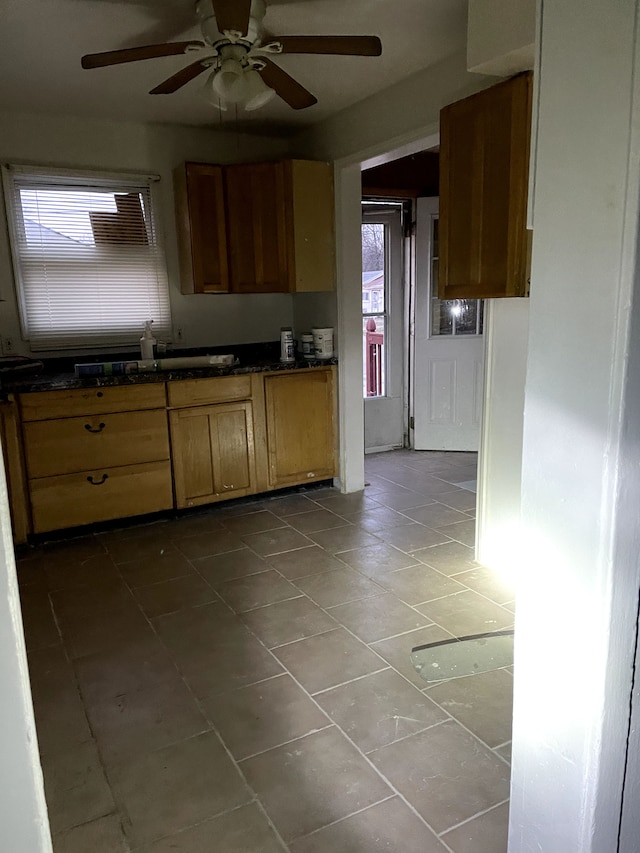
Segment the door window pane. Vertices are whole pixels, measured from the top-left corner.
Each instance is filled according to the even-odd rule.
[[[365,397],[375,397],[384,396],[386,392],[385,338],[387,302],[385,280],[386,258],[386,227],[384,223],[367,222],[362,225],[362,269],[363,357],[363,393]]]
[[[454,309],[455,315],[456,335],[462,335],[469,334],[473,335],[477,334],[478,312],[478,300],[461,299],[456,301],[457,303]]]
[[[435,215],[432,219],[431,245],[430,320],[430,336],[481,335],[483,330],[483,300],[460,299],[456,300],[438,300],[439,250],[439,219]]]
[[[364,385],[363,389],[365,397],[377,397],[384,396],[386,392],[385,359],[385,317],[381,315],[363,317],[363,343]]]

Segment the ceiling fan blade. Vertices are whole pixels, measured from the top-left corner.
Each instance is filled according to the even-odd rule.
[[[218,29],[221,33],[225,31],[235,31],[244,36],[248,31],[250,18],[251,0],[212,0],[212,3]]]
[[[375,36],[274,36],[263,40],[264,45],[275,42],[282,44],[283,53],[323,54],[344,55],[379,56],[382,52],[381,40]]]
[[[161,44],[149,45],[86,55],[81,58],[81,68],[89,69],[160,57],[182,54],[191,48],[200,48],[205,47],[204,43],[199,41],[184,41]]]
[[[202,59],[187,66],[167,79],[150,91],[151,95],[162,94],[169,94],[173,93],[193,79],[208,68],[204,63]]]
[[[259,72],[267,86],[273,88],[280,97],[294,109],[302,109],[312,106],[317,103],[317,99],[312,94],[281,68],[264,57],[265,66]]]

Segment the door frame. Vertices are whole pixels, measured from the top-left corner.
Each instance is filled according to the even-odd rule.
[[[362,223],[371,221],[385,225],[384,285],[385,289],[385,345],[384,372],[385,394],[379,397],[364,397],[365,419],[369,409],[391,409],[394,416],[399,415],[400,424],[399,442],[385,443],[367,448],[365,443],[365,454],[389,450],[405,446],[408,426],[406,387],[407,361],[406,342],[407,338],[405,326],[407,294],[406,284],[407,278],[403,229],[404,201],[390,198],[382,203],[371,203],[371,210],[366,210],[368,201],[362,198]],[[381,410],[378,417],[386,417]],[[380,208],[376,214],[375,206]],[[396,405],[400,411],[395,411]]]
[[[360,491],[364,488],[364,402],[362,398],[362,383],[363,367],[361,335],[357,333],[361,319],[361,289],[362,271],[360,227],[362,194],[361,171],[437,146],[439,142],[439,124],[436,122],[335,161],[334,170],[336,201],[336,257],[337,279],[341,284],[336,293],[338,338],[340,342],[340,357],[338,367],[339,435],[339,486],[344,493]]]

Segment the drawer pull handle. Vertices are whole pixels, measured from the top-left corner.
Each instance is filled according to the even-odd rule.
[[[99,398],[101,398],[103,397],[103,393],[102,391],[98,391],[96,396]]]
[[[223,484],[223,489],[226,490],[232,490],[234,489],[234,485],[232,484]]]
[[[88,432],[95,433],[99,433],[104,429],[106,425],[104,422],[100,422],[97,428],[93,428],[90,424],[85,424],[84,427]]]
[[[95,486],[98,486],[104,484],[104,483],[108,478],[108,476],[105,472],[102,476],[101,480],[97,481],[94,480],[92,475],[87,476],[87,481],[91,484]]]

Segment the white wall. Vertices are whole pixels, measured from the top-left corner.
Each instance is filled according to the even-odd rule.
[[[536,0],[469,0],[468,17],[467,65],[470,70],[480,73],[502,76],[510,76],[519,72],[533,68],[535,35]]]
[[[639,527],[637,504],[619,493],[619,476],[638,481],[638,422],[626,436],[620,429],[627,396],[637,405],[638,388],[626,387],[630,310],[634,294],[635,243],[638,220],[640,141],[638,137],[637,89],[633,91],[633,68],[637,59],[636,0],[545,0],[542,27],[540,92],[528,365],[526,382],[522,480],[523,537],[514,555],[524,573],[516,620],[515,698],[510,853],[602,853],[617,850],[617,832],[624,761],[639,582],[637,546]],[[624,457],[635,459],[631,472],[620,465]],[[637,374],[635,360],[628,370]]]
[[[319,159],[338,160],[354,156],[362,160],[393,150],[389,147],[391,140],[407,141],[407,137],[417,133],[424,135],[438,130],[439,110],[445,105],[495,83],[495,79],[468,73],[466,66],[466,55],[463,51],[382,91],[341,112],[300,135],[292,147],[303,155]],[[376,165],[375,160],[367,165]]]
[[[96,169],[137,171],[160,175],[160,226],[164,235],[174,328],[184,329],[184,346],[202,347],[279,339],[280,325],[291,325],[293,320],[293,297],[286,294],[251,295],[181,295],[180,288],[173,206],[172,169],[186,160],[220,163],[277,158],[286,154],[286,141],[186,127],[177,127],[46,116],[3,114],[0,118],[0,161],[5,162],[26,162],[34,164]],[[0,205],[0,296],[6,301],[0,305],[0,336],[7,335],[20,342],[19,323],[6,230],[4,205]],[[31,354],[27,343],[22,343],[18,350],[24,354]]]
[[[32,853],[51,853],[51,842],[44,793],[42,773],[39,759],[18,593],[4,464],[0,464],[0,675],[2,687],[2,698],[0,702],[0,814],[0,851],[28,851]]]
[[[512,554],[519,544],[524,397],[528,342],[529,298],[486,300],[485,305],[484,335],[485,350],[484,416],[481,435],[477,530],[478,560],[493,569],[517,580],[518,563]]]

